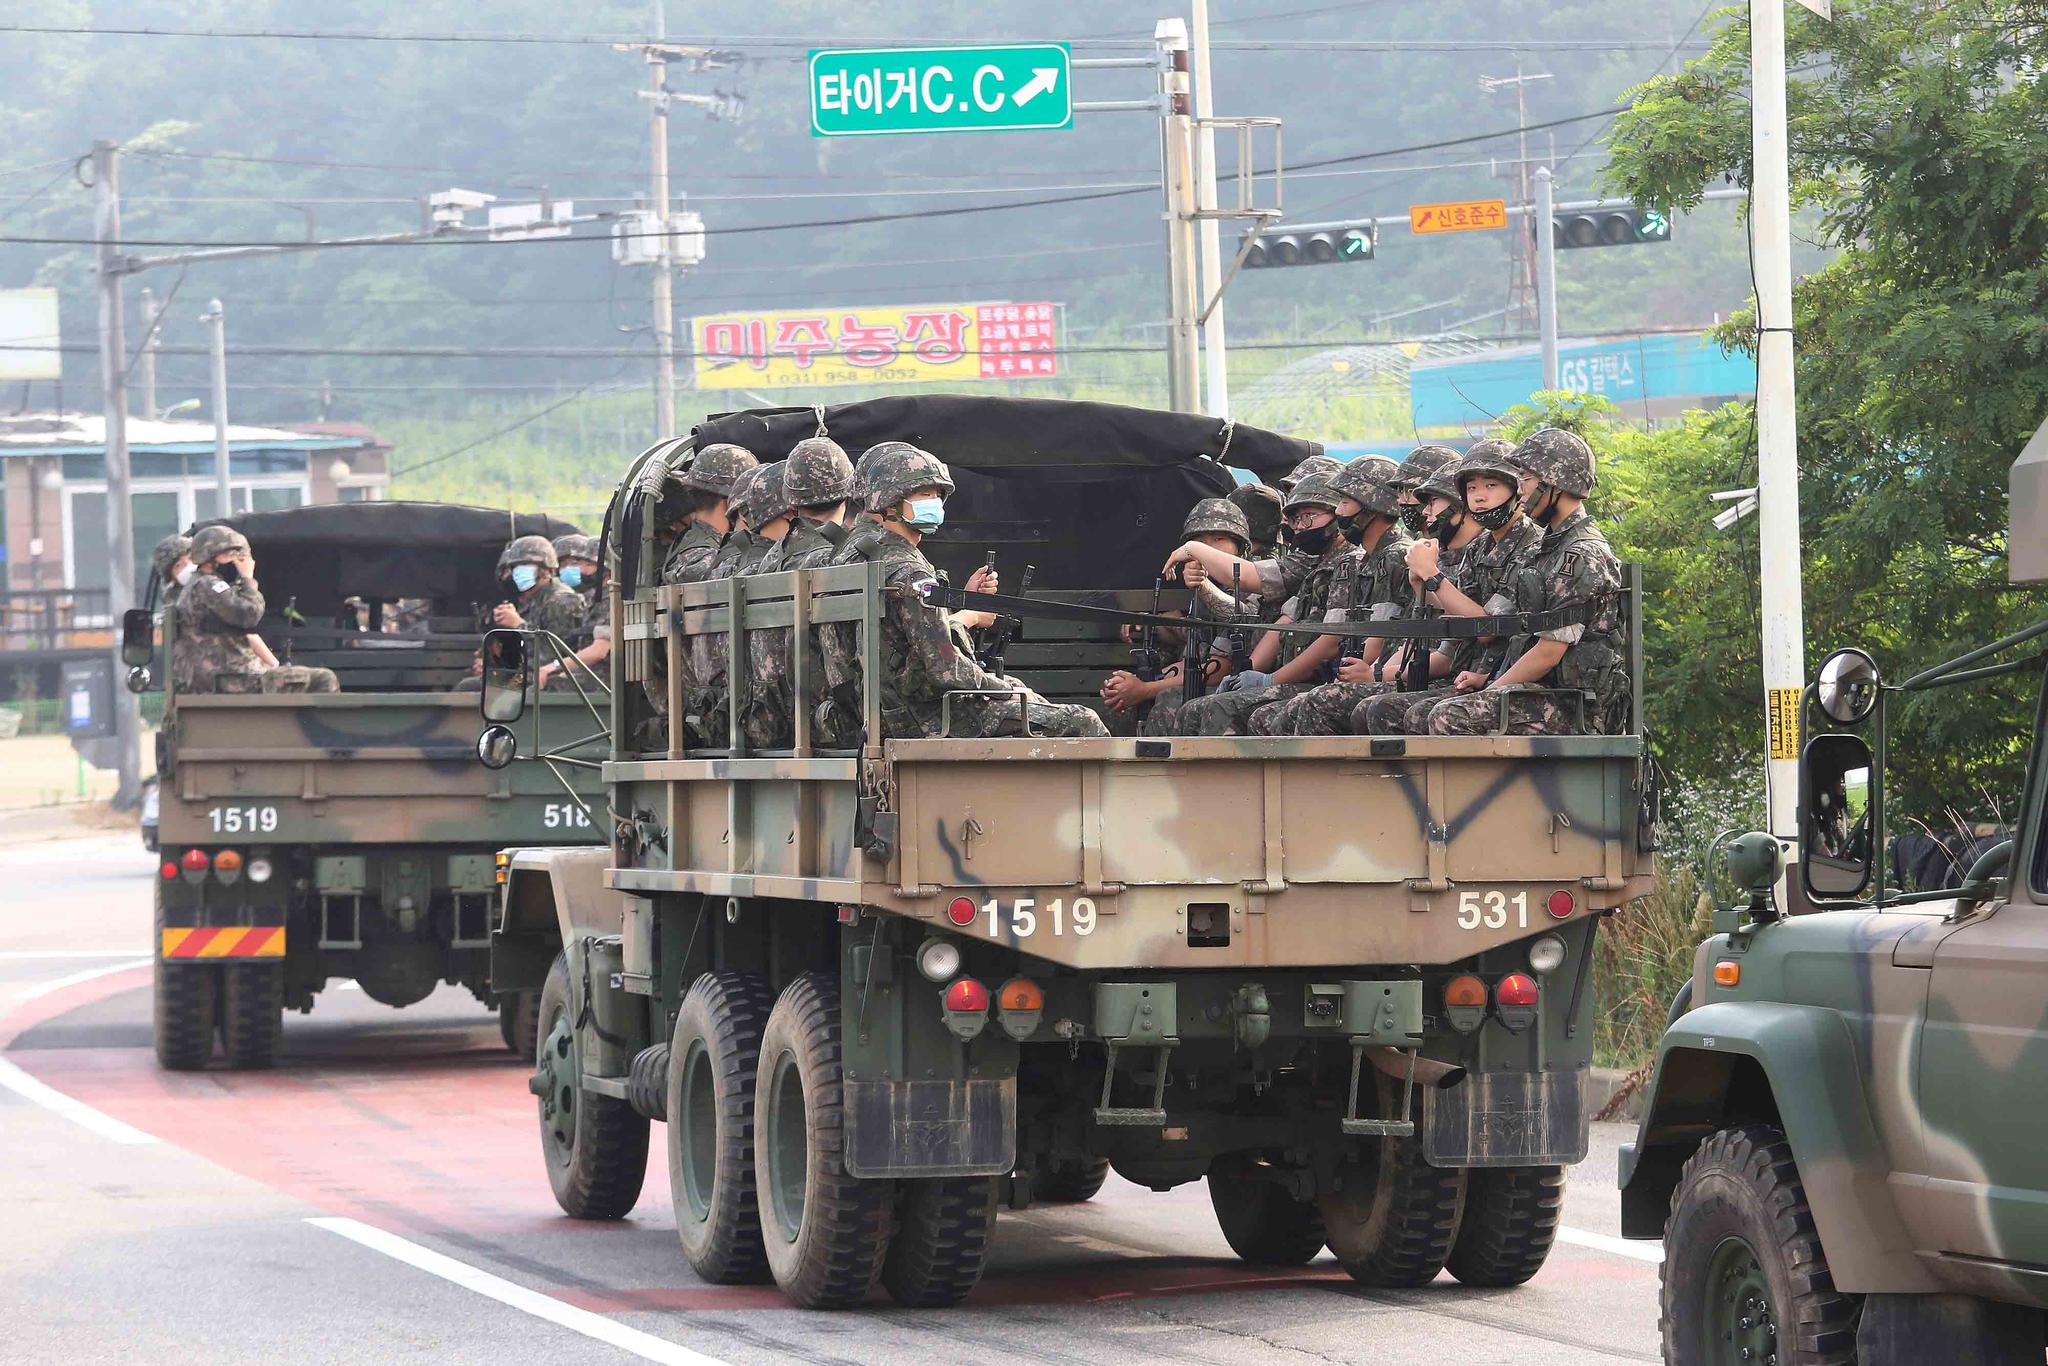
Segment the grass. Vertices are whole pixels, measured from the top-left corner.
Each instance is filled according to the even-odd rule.
[[[1664,886],[1604,923],[1595,947],[1594,971],[1595,1031],[1595,1064],[1633,1070],[1645,1068],[1653,1057],[1674,995],[1690,976],[1695,948],[1708,934],[1710,909],[1702,895],[1696,874],[1690,867],[1667,865]]]

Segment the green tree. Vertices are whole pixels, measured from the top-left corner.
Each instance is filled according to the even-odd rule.
[[[1838,0],[1832,23],[1794,9],[1789,35],[1790,148],[1795,201],[1815,214],[1823,240],[1841,253],[1795,288],[1794,321],[1799,372],[1801,495],[1808,637],[1817,644],[1866,643],[1896,677],[1960,652],[2040,615],[2040,602],[2005,586],[2006,488],[2009,464],[2048,410],[2048,165],[2048,87],[2037,79],[2048,45],[2030,5],[1974,0],[1934,7],[1902,0]],[[1723,16],[1707,57],[1641,87],[1611,140],[1610,188],[1683,211],[1724,177],[1747,184],[1750,165],[1747,19],[1733,10]],[[1921,694],[1894,711],[1892,790],[1930,821],[1953,807],[1974,815],[2016,799],[2030,686],[2007,678],[1968,700]],[[1751,660],[1744,645],[1741,687],[1722,690],[1730,726],[1752,732]],[[1726,419],[1711,419],[1697,432],[1714,463],[1728,455]],[[1754,312],[1730,320],[1721,340],[1754,350]],[[1701,477],[1693,493],[1724,486],[1750,477],[1738,466]],[[1705,584],[1688,609],[1713,611],[1726,597]],[[1704,539],[1683,519],[1673,533]]]

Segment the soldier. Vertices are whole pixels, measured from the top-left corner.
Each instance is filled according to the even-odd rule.
[[[1533,555],[1542,537],[1541,529],[1520,514],[1517,490],[1520,475],[1513,463],[1514,445],[1497,438],[1475,443],[1458,463],[1431,477],[1417,492],[1440,495],[1428,503],[1436,517],[1457,520],[1461,551],[1432,556],[1425,541],[1410,551],[1411,572],[1431,602],[1447,615],[1468,616],[1496,615],[1513,610],[1512,581]],[[1431,684],[1425,690],[1387,693],[1367,700],[1353,712],[1351,733],[1426,733],[1428,710],[1463,681],[1466,691],[1482,685],[1499,666],[1507,642],[1489,638],[1445,638],[1430,655]],[[1457,501],[1453,510],[1442,496],[1447,489]],[[1436,574],[1445,576],[1432,587],[1429,582]]]
[[[745,469],[735,481],[728,501],[732,526],[714,559],[709,578],[718,579],[754,572],[754,567],[769,548],[767,543],[755,535],[753,529],[759,520],[753,499],[760,473],[759,465]]]
[[[828,437],[811,437],[796,444],[783,466],[784,499],[797,513],[788,532],[763,559],[757,572],[764,574],[826,567],[848,535],[843,519],[854,480],[853,465],[840,446]],[[792,651],[791,632],[783,627],[751,632],[748,637],[749,689],[744,726],[750,746],[760,749],[785,747],[792,743],[794,727],[791,692]],[[810,673],[808,704],[814,707],[826,694],[821,670]]]
[[[729,562],[721,555],[713,559],[709,573],[691,582],[711,582],[763,573],[790,530],[795,509],[786,491],[786,460],[757,465],[754,479],[744,488],[746,513],[753,533],[751,546]],[[699,745],[721,749],[731,744],[731,678],[728,634],[719,631],[698,634],[690,638],[688,649],[690,668],[684,691],[686,719]],[[743,725],[751,678],[743,667],[741,682]]]
[[[1278,490],[1262,483],[1239,485],[1228,496],[1227,500],[1239,508],[1246,518],[1249,536],[1246,558],[1254,560],[1270,558],[1278,539],[1282,516],[1283,499]]]
[[[1412,536],[1420,536],[1424,533],[1427,520],[1417,490],[1423,482],[1459,459],[1458,453],[1444,445],[1426,444],[1415,447],[1402,462],[1392,484],[1399,502],[1402,526]]]
[[[200,528],[188,548],[195,571],[175,607],[177,629],[171,657],[172,684],[177,691],[192,693],[330,693],[338,691],[338,680],[330,669],[268,664],[250,643],[266,609],[255,575],[255,562],[247,539],[230,527],[218,524]]]
[[[1187,541],[1167,560],[1169,577],[1186,560],[1199,560],[1210,578],[1228,581],[1235,566],[1241,587],[1290,598],[1292,611],[1283,609],[1281,620],[1322,621],[1347,554],[1356,554],[1338,534],[1337,508],[1348,500],[1323,476],[1311,474],[1297,482],[1285,507],[1290,535],[1290,553],[1277,560],[1247,562],[1199,542]],[[1294,633],[1270,633],[1253,652],[1252,669],[1224,679],[1217,691],[1182,705],[1177,719],[1178,733],[1201,735],[1245,734],[1253,712],[1262,706],[1293,697],[1324,680],[1327,662],[1336,656],[1337,638]]]
[[[188,582],[195,572],[189,553],[191,543],[190,538],[175,533],[162,539],[152,551],[152,563],[154,571],[163,584],[161,602],[167,612],[172,609],[183,586]]]
[[[751,453],[731,443],[717,443],[700,450],[678,480],[683,489],[682,516],[685,528],[670,550],[663,572],[664,582],[674,584],[700,582],[709,577],[722,542],[731,528],[729,499],[742,472],[758,463]]]
[[[551,634],[573,650],[588,610],[582,598],[557,577],[559,564],[553,544],[544,536],[532,535],[516,537],[506,544],[496,565],[503,593],[484,615],[483,628],[527,629]],[[471,691],[482,687],[483,657],[481,649],[473,661],[470,676],[456,683],[455,691]],[[553,650],[543,644],[538,657],[552,660]]]
[[[1510,648],[1505,669],[1479,689],[1459,691],[1430,709],[1428,730],[1431,735],[1521,734],[1608,733],[1627,722],[1629,678],[1620,650],[1620,565],[1605,539],[1582,505],[1594,485],[1593,455],[1582,437],[1557,429],[1544,429],[1524,440],[1516,450],[1523,513],[1545,530],[1534,558],[1513,578],[1514,609],[1521,613],[1577,608],[1586,618],[1519,638]]]
[[[1278,481],[1278,486],[1283,495],[1291,495],[1296,486],[1303,480],[1312,476],[1331,477],[1343,466],[1343,462],[1332,456],[1319,452],[1302,460],[1285,476]]]
[[[1331,483],[1341,496],[1336,521],[1347,542],[1356,547],[1334,578],[1321,618],[1300,612],[1301,621],[1389,621],[1404,615],[1412,600],[1406,557],[1412,543],[1399,523],[1400,509],[1392,484],[1399,471],[1390,459],[1367,455],[1347,463]],[[1297,663],[1312,668],[1311,681],[1327,672],[1331,677],[1252,714],[1248,727],[1251,733],[1270,735],[1326,735],[1343,733],[1357,704],[1371,694],[1391,688],[1381,663],[1387,654],[1387,640],[1376,636],[1357,640],[1322,635],[1298,647]]]
[[[572,643],[576,645],[570,667],[589,685],[597,680],[602,662],[610,655],[609,593],[599,563],[600,550],[595,538],[571,532],[553,541],[559,567],[559,581],[577,593],[584,603],[584,620]],[[543,689],[553,686],[563,667],[551,659],[539,670],[538,683]]]
[[[1129,670],[1113,671],[1100,690],[1105,706],[1118,713],[1131,713],[1150,706],[1143,718],[1145,734],[1173,734],[1183,690],[1183,660],[1166,667],[1156,679],[1146,680]],[[1197,502],[1183,523],[1183,537],[1206,544],[1232,557],[1244,557],[1250,546],[1250,528],[1242,510],[1229,500],[1211,498]],[[1183,563],[1183,583],[1200,598],[1202,620],[1217,623],[1258,622],[1258,598],[1250,594],[1234,599],[1228,589],[1209,577],[1198,560]],[[1206,688],[1230,672],[1227,650],[1220,655],[1210,651],[1204,661]],[[1124,627],[1126,642],[1135,640],[1134,628]]]
[[[923,537],[944,524],[944,500],[955,488],[948,469],[934,456],[905,442],[888,442],[869,452],[868,507],[882,515],[884,534],[866,545],[864,558],[885,568],[885,598],[880,645],[882,726],[886,738],[934,737],[945,733],[943,719],[949,712],[955,732],[973,737],[1020,734],[1026,706],[1032,733],[1067,738],[1107,737],[1102,720],[1087,708],[1049,703],[1013,679],[997,677],[982,669],[956,633],[955,625],[924,596],[937,582],[937,572],[918,548]],[[833,724],[820,730],[844,732],[843,718],[860,715],[858,654],[846,655],[847,636],[834,632],[827,676],[833,690]],[[960,696],[947,705],[946,694],[965,691],[1003,695]]]

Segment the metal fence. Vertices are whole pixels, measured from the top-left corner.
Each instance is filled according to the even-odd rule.
[[[61,651],[112,644],[114,628],[107,589],[54,589],[0,592],[0,654]]]

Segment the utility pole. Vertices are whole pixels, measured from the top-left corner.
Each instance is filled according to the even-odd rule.
[[[1230,415],[1224,316],[1220,292],[1222,277],[1220,222],[1216,216],[1202,218],[1199,233],[1199,300],[1214,300],[1202,327],[1206,388],[1206,410],[1211,416],[1227,419]],[[1209,37],[1208,0],[1192,0],[1193,113],[1198,130],[1198,205],[1211,215],[1218,208],[1213,93]]]
[[[216,482],[216,516],[225,519],[233,515],[228,424],[227,378],[225,340],[225,318],[223,303],[217,298],[210,301],[208,310],[199,320],[210,325],[212,408],[215,436]]]
[[[99,139],[91,155],[94,177],[94,234],[97,241],[98,325],[105,440],[110,613],[117,625],[135,605],[133,515],[127,431],[126,349],[123,313],[117,144]],[[123,688],[114,689],[118,783],[113,805],[120,810],[133,809],[140,796],[140,715],[137,697]],[[110,655],[115,678],[121,676],[118,629]]]
[[[146,285],[141,291],[142,316],[146,326],[144,350],[140,358],[141,374],[142,416],[153,421],[159,413],[157,390],[157,360],[161,311],[152,291]]]
[[[1797,840],[1799,722],[1805,673],[1791,266],[1784,0],[1759,0],[1751,6],[1753,157],[1751,219],[1757,276],[1757,398],[1759,567],[1769,829],[1788,846]]]
[[[1536,250],[1536,299],[1539,325],[1543,390],[1559,389],[1558,310],[1556,291],[1553,171],[1544,165],[1535,171],[1535,204],[1532,224]]]
[[[1530,83],[1554,79],[1554,73],[1525,74],[1522,62],[1518,56],[1514,77],[1479,77],[1481,91],[1492,93],[1511,87],[1515,91],[1518,140],[1518,155],[1511,178],[1514,186],[1513,202],[1527,205],[1531,198],[1530,158],[1527,143],[1526,89]],[[1510,238],[1510,286],[1508,321],[1510,327],[1529,322],[1531,313],[1536,307],[1536,266],[1528,243]]]
[[[653,43],[643,49],[651,75],[650,111],[651,127],[651,199],[658,235],[652,295],[653,324],[656,347],[657,438],[665,441],[675,436],[675,356],[673,282],[673,242],[670,236],[670,209],[667,74],[668,54],[661,45],[665,37],[665,0],[652,0]]]
[[[1199,274],[1196,257],[1195,215],[1198,205],[1194,177],[1188,36],[1185,22],[1177,17],[1159,20],[1155,29],[1161,80],[1161,166],[1168,265],[1169,408],[1182,413],[1200,410],[1200,361],[1196,319]]]

